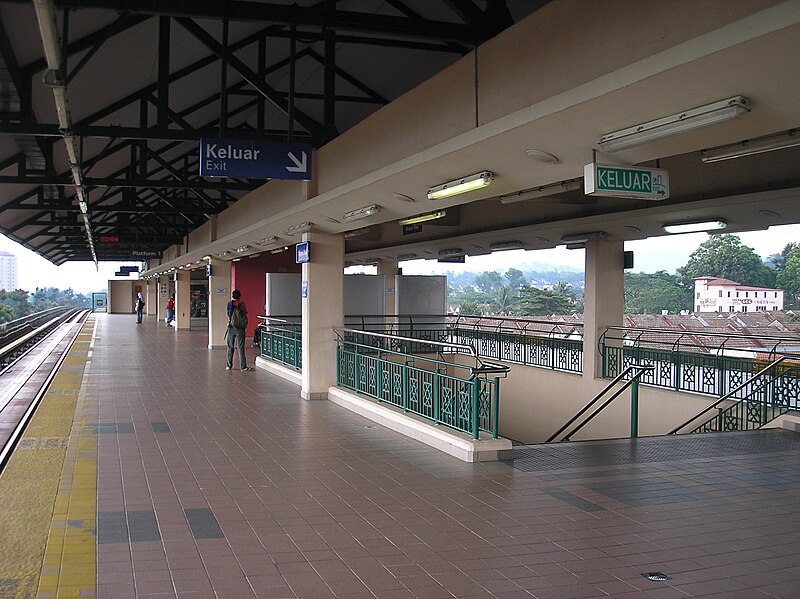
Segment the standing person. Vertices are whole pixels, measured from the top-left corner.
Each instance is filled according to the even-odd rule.
[[[168,300],[165,307],[166,313],[166,325],[172,326],[174,318],[175,302],[175,294],[173,293]]]
[[[227,339],[227,361],[226,370],[231,370],[233,365],[233,361],[234,343],[238,351],[239,361],[241,371],[249,371],[253,369],[247,365],[245,350],[245,340],[247,324],[247,313],[245,304],[240,300],[241,294],[238,289],[232,291],[232,298],[227,305],[227,312],[229,321],[226,333]]]
[[[135,305],[135,309],[137,316],[137,324],[141,324],[142,322],[143,311],[145,304],[143,299],[142,292],[138,292],[138,293]]]

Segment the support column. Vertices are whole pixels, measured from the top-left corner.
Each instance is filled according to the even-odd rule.
[[[395,315],[397,312],[395,302],[395,278],[400,272],[397,260],[386,260],[382,259],[377,261],[377,275],[385,275],[384,313],[388,315]]]
[[[176,278],[175,283],[176,292],[175,323],[176,330],[190,330],[190,314],[191,294],[190,287],[191,273],[187,270],[180,270],[175,273]]]
[[[169,277],[162,276],[157,279],[157,299],[159,320],[162,321],[166,313],[166,304],[169,298],[170,293],[169,284]]]
[[[231,270],[232,262],[212,259],[209,263],[211,267],[211,272],[208,278],[208,324],[209,328],[208,335],[209,340],[208,349],[218,349],[227,347],[225,336],[228,320],[226,308],[231,292]],[[252,313],[248,318],[253,318]]]
[[[586,244],[585,268],[584,343],[584,379],[600,378],[602,371],[602,359],[598,349],[598,341],[607,326],[619,326],[623,323],[624,303],[624,243],[620,241],[606,241],[599,238],[590,239]]]
[[[147,315],[153,315],[157,316],[164,313],[160,309],[157,299],[157,291],[158,285],[153,281],[148,279],[146,285],[146,293],[145,300],[146,304],[145,306]]]
[[[336,341],[333,327],[342,327],[344,303],[343,294],[344,246],[344,235],[331,235],[313,230],[303,235],[303,240],[310,242],[310,261],[302,265],[302,381],[301,396],[305,399],[326,399],[328,388],[336,383]]]

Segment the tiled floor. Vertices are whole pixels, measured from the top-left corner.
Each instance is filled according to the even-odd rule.
[[[800,435],[783,431],[674,439],[649,439],[521,448],[514,463],[465,464],[375,425],[327,401],[302,401],[297,386],[264,372],[225,371],[224,351],[208,351],[203,331],[176,332],[149,318],[139,327],[132,316],[101,315],[85,390],[99,402],[98,442],[98,596],[102,598],[163,597],[402,599],[488,598],[519,599],[715,597],[721,599],[800,598]],[[664,572],[667,581],[650,581],[642,574]]]

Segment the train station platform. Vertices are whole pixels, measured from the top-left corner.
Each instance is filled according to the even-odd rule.
[[[0,479],[0,597],[200,598],[407,599],[488,598],[504,599],[667,598],[700,597],[724,599],[800,598],[800,433],[783,430],[516,447],[514,461],[467,463],[382,427],[327,400],[305,401],[294,384],[262,369],[226,371],[224,350],[208,350],[204,332],[174,330],[150,317],[138,326],[133,315],[96,314],[90,317]]]

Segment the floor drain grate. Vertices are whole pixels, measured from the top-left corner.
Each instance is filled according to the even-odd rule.
[[[664,581],[669,580],[669,577],[665,574],[661,572],[648,572],[641,575],[651,581]]]

